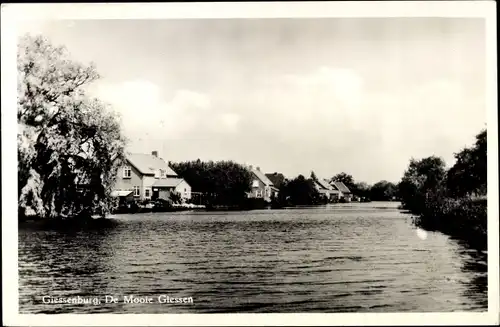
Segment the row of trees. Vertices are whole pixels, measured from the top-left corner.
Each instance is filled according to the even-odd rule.
[[[92,65],[87,66],[71,61],[65,47],[54,47],[48,40],[40,36],[34,37],[27,35],[20,40],[17,53],[18,85],[17,107],[18,131],[18,203],[20,218],[33,214],[39,217],[88,217],[92,214],[104,215],[115,205],[111,193],[117,170],[124,157],[125,140],[121,133],[119,121],[103,103],[88,96],[84,89],[86,85],[98,79],[99,75]]]
[[[310,205],[323,204],[331,201],[325,198],[319,193],[314,184],[318,179],[313,170],[309,178],[305,178],[302,174],[290,180],[286,180],[280,185],[279,202],[288,205]],[[352,175],[342,172],[332,177],[329,182],[337,181],[345,184],[357,198],[376,201],[387,201],[392,200],[398,197],[398,185],[384,180],[376,183],[372,187],[364,182],[355,182]]]
[[[476,137],[475,144],[455,154],[456,162],[450,169],[446,169],[445,162],[440,157],[432,156],[418,160],[412,159],[399,185],[399,191],[403,207],[417,215],[416,224],[421,227],[431,230],[438,230],[451,235],[475,242],[482,246],[486,246],[487,224],[487,203],[486,199],[487,187],[487,131],[483,130]]]
[[[211,161],[205,162],[199,160],[174,163],[170,162],[169,164],[178,175],[185,179],[187,183],[191,186],[193,192],[198,192],[203,193],[203,199],[201,200],[204,204],[213,205],[238,206],[243,205],[247,198],[246,194],[250,191],[251,181],[251,172],[243,166],[232,161],[223,161],[215,162]]]
[[[193,192],[204,194],[201,202],[209,206],[244,207],[252,208],[263,204],[255,200],[248,199],[247,194],[251,190],[252,176],[251,172],[243,165],[231,161],[205,162],[199,159],[194,161],[176,162],[170,162],[169,164],[191,187]],[[284,178],[279,186],[278,197],[273,199],[273,203],[280,206],[289,205],[307,205],[325,203],[316,189],[312,179],[307,179],[302,175],[290,180]]]
[[[170,162],[169,164],[191,187],[193,192],[199,192],[203,194],[202,202],[207,205],[212,206],[245,207],[252,208],[263,204],[256,200],[248,199],[247,194],[251,190],[252,176],[251,172],[243,165],[231,161],[205,162],[199,159],[194,161],[176,162],[178,163]],[[273,199],[273,204],[280,206],[289,205],[308,205],[325,203],[325,201],[320,195],[314,186],[313,180],[305,178],[303,175],[290,180],[284,178],[279,186],[278,197]]]
[[[306,205],[313,205],[326,203],[328,199],[324,199],[317,190],[314,185],[314,178],[307,179],[303,175],[299,175],[295,178],[290,180],[286,180],[282,183],[278,194],[278,198],[274,199],[276,205],[281,206]]]
[[[199,201],[207,205],[222,206],[234,206],[241,207],[250,206],[247,194],[251,189],[252,175],[244,166],[231,161],[205,162],[198,159],[194,161],[178,162],[169,162],[170,166],[191,185],[192,191],[202,193],[204,198]],[[279,186],[278,197],[273,199],[273,203],[277,206],[312,205],[324,204],[330,201],[320,194],[316,188],[314,182],[317,178],[313,171],[310,178],[299,175],[292,179],[283,178]],[[355,183],[351,175],[342,172],[331,179],[344,182],[356,195],[363,198],[383,201],[393,199],[397,193],[397,185],[383,180],[369,187],[366,183]]]

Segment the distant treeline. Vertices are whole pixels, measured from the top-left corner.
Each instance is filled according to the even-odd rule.
[[[232,161],[203,161],[199,160],[173,163],[169,163],[173,170],[187,182],[191,187],[193,192],[202,194],[201,199],[198,199],[198,203],[206,205],[209,207],[222,207],[244,209],[249,209],[261,207],[265,204],[262,199],[249,199],[247,195],[251,190],[252,178],[252,173],[245,166]],[[293,205],[307,205],[325,203],[318,192],[315,188],[312,180],[301,175],[291,180],[283,179],[278,188],[279,189],[278,196],[272,199],[272,204],[276,206]]]
[[[409,166],[399,184],[399,192],[402,202],[402,206],[418,216],[414,221],[418,226],[428,230],[436,230],[468,241],[482,248],[486,248],[487,232],[487,133],[484,129],[477,135],[475,144],[455,154],[456,162],[451,168],[447,170],[443,159],[433,156],[419,160],[411,159]]]
[[[245,206],[247,201],[246,193],[250,191],[252,176],[251,172],[242,165],[231,161],[217,161],[219,162],[210,161],[206,162],[199,160],[174,163],[175,162],[168,162],[172,169],[188,183],[191,187],[192,192],[198,193],[202,193],[202,197],[196,202],[209,206],[217,206],[240,207]]]
[[[168,163],[178,175],[185,179],[191,187],[194,194],[201,194],[193,201],[198,204],[203,204],[209,207],[247,208],[255,208],[264,205],[263,199],[249,199],[246,193],[251,192],[252,174],[245,166],[232,161],[203,161],[199,160]],[[319,193],[314,182],[317,178],[313,171],[309,179],[301,175],[289,180],[281,174],[277,174],[278,180],[275,186],[279,189],[278,196],[272,199],[272,207],[278,207],[304,205],[316,205],[328,203],[331,199],[326,198]],[[341,181],[358,197],[367,200],[373,199],[378,201],[391,200],[397,197],[397,185],[386,181],[382,181],[370,186],[365,183],[355,183],[351,175],[345,173],[341,173],[332,177],[329,181]]]
[[[336,181],[343,182],[349,189],[355,197],[370,201],[386,201],[397,200],[399,197],[398,190],[398,186],[394,183],[384,180],[382,180],[372,185],[370,185],[365,182],[355,182],[354,178],[349,174],[343,172],[330,178],[330,181]],[[310,177],[314,178],[315,176],[314,172],[312,172]]]
[[[318,179],[315,173],[311,172],[310,178],[305,178],[302,174],[291,180],[285,180],[281,185],[278,199],[278,205],[292,206],[297,205],[317,205],[341,201],[344,199],[330,199],[319,193],[315,186],[314,181]],[[351,175],[343,172],[332,177],[326,182],[331,182],[335,181],[344,183],[352,193],[355,201],[359,200],[368,201],[389,201],[397,198],[397,186],[393,183],[385,181],[381,181],[371,186],[363,182],[356,183]]]
[[[312,178],[307,179],[302,175],[300,175],[295,178],[290,180],[284,180],[279,189],[278,198],[274,199],[273,200],[275,206],[313,205],[325,204],[329,200],[321,196],[321,195],[315,187]]]

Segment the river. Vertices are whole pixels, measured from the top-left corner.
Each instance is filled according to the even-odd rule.
[[[487,275],[486,252],[479,252],[440,233],[416,231],[410,216],[397,209],[398,203],[374,202],[330,205],[319,207],[237,212],[190,212],[117,215],[115,226],[98,229],[64,231],[24,227],[19,230],[19,313],[151,313],[314,312],[423,312],[487,311]],[[100,298],[101,304],[44,303],[44,300],[81,296]],[[193,303],[158,303],[158,295],[193,299]],[[124,303],[122,296],[131,296],[154,298],[153,303]],[[114,295],[119,303],[104,303],[105,295]]]

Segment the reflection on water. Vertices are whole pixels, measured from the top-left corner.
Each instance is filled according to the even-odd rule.
[[[476,251],[440,233],[429,233],[425,241],[419,238],[409,216],[399,212],[395,203],[367,203],[309,208],[239,212],[158,213],[115,216],[116,226],[95,230],[56,231],[23,227],[19,232],[20,313],[86,313],[257,312],[360,312],[487,311],[487,274],[486,253]],[[121,298],[128,295],[157,297],[162,294],[174,297],[193,297],[194,304],[142,304],[122,303]],[[43,297],[98,297],[103,300],[107,294],[120,297],[119,303],[83,304],[49,304],[42,301]]]

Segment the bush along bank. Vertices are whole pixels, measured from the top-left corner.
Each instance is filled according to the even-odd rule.
[[[472,246],[482,250],[487,249],[487,201],[486,176],[487,172],[486,161],[486,129],[477,134],[475,144],[455,154],[456,162],[450,169],[446,169],[444,161],[440,157],[433,156],[418,160],[412,159],[408,168],[398,186],[403,208],[408,210],[415,215],[414,222],[417,226],[427,230],[442,232],[451,236],[465,241]]]
[[[430,231],[439,231],[455,238],[463,240],[473,247],[480,249],[487,249],[487,200],[483,199],[477,200],[469,198],[462,198],[458,199],[448,198],[442,198],[440,199],[429,199],[423,211],[420,215],[414,217],[414,222],[416,226]]]

